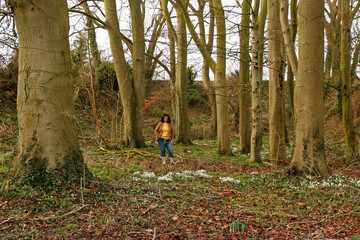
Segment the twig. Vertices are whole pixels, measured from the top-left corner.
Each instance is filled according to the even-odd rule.
[[[6,221],[5,219],[2,223],[1,221],[0,225],[6,224],[5,223],[10,221],[16,217],[12,217],[8,218]]]
[[[152,240],[155,240],[156,238],[156,228],[155,226],[153,236]]]
[[[85,205],[84,205],[80,207],[77,209],[71,211],[63,215],[59,216],[57,216],[55,215],[44,218],[36,218],[32,220],[50,220],[56,218],[62,218],[68,216],[77,212],[90,205],[87,204]]]

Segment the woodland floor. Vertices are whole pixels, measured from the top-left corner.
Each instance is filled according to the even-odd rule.
[[[2,188],[0,194],[0,239],[345,239],[360,240],[360,162],[349,163],[344,152],[344,143],[336,134],[339,127],[337,117],[329,116],[327,120],[327,159],[333,175],[327,179],[319,179],[304,175],[295,177],[286,172],[287,162],[282,166],[275,166],[268,159],[268,137],[263,137],[264,147],[262,152],[263,164],[249,164],[247,155],[236,154],[231,157],[220,156],[216,153],[217,149],[215,140],[194,140],[192,146],[173,145],[176,158],[176,165],[161,165],[157,143],[147,142],[147,148],[138,150],[129,149],[107,150],[101,149],[85,130],[95,132],[85,123],[80,140],[85,160],[94,176],[91,180],[85,175],[86,185],[66,185],[60,182],[53,189],[33,189],[25,186],[21,188]],[[13,108],[3,108],[0,125],[0,178],[5,175],[12,157],[16,140],[16,119]],[[288,162],[291,160],[291,144],[288,148]],[[232,140],[232,148],[236,149],[237,141]]]

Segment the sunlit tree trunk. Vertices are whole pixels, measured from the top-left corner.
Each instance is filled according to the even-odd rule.
[[[244,0],[242,3],[242,14],[240,32],[239,31],[240,39],[240,59],[239,82],[240,86],[239,103],[239,142],[238,151],[242,153],[246,154],[250,152],[250,138],[251,136],[250,119],[251,112],[249,111],[250,107],[250,90],[249,92],[250,84],[250,57],[249,52],[250,30],[250,13],[252,0]]]
[[[350,67],[351,55],[351,38],[350,31],[351,27],[350,16],[350,0],[343,0],[342,5],[342,14],[341,37],[341,63],[342,85],[342,112],[343,128],[344,128],[347,150],[350,151],[353,156],[357,158],[358,156],[358,147],[357,142],[356,135],[353,122],[352,107],[351,97],[352,93],[352,87]]]
[[[175,104],[176,113],[175,142],[177,143],[190,144],[189,133],[188,105],[187,96],[187,90],[186,86],[187,76],[187,46],[186,25],[182,14],[180,10],[176,9],[177,15],[177,52],[176,75],[175,93],[176,105]]]
[[[132,27],[134,40],[133,53],[133,62],[135,67],[133,77],[132,77],[128,71],[121,39],[122,39],[118,21],[115,0],[104,0],[105,6],[107,29],[108,30],[112,54],[120,92],[121,100],[123,106],[124,124],[124,135],[122,141],[123,144],[131,147],[143,147],[145,144],[142,134],[142,125],[144,98],[144,89],[145,87],[143,74],[144,68],[141,64],[144,60],[144,41],[142,18],[135,20],[141,16],[140,4],[140,0],[132,1],[131,15],[133,24],[136,25]]]
[[[19,135],[17,145],[17,153],[12,161],[7,180],[13,180],[17,183],[23,183],[31,185],[47,184],[70,179],[79,182],[86,170],[79,145],[76,131],[74,107],[74,81],[72,77],[72,70],[70,57],[69,36],[69,26],[67,0],[38,0],[35,5],[32,1],[15,1],[9,0],[8,2],[14,13],[19,41],[19,73],[17,97],[17,104]]]
[[[270,149],[269,158],[277,163],[285,161],[286,157],[285,132],[285,123],[284,100],[284,61],[282,41],[282,34],[280,22],[280,7],[279,0],[269,0],[268,5],[268,50],[269,72],[269,141]]]
[[[294,101],[296,121],[296,137],[294,153],[290,168],[291,172],[296,173],[306,172],[311,174],[320,175],[330,175],[326,162],[324,139],[324,120],[323,97],[324,61],[324,1],[300,0],[299,5],[299,58],[297,78],[295,88],[294,97]]]

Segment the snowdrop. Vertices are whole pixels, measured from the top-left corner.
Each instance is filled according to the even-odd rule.
[[[141,176],[141,177],[146,178],[154,178],[157,176],[153,173],[155,172],[144,172]]]
[[[240,183],[240,180],[237,180],[233,178],[229,177],[221,177],[219,178],[221,182],[229,182],[236,183]]]

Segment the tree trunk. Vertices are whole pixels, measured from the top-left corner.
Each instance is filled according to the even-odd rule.
[[[75,122],[74,97],[74,82],[72,78],[72,70],[70,57],[69,36],[69,26],[67,0],[38,0],[35,4],[30,1],[8,1],[14,12],[19,40],[19,71],[17,103],[18,121],[19,131],[17,153],[13,160],[6,181],[12,180],[16,183],[23,183],[35,186],[42,184],[51,184],[60,181],[68,181],[72,180],[78,182],[81,177],[85,178],[84,173],[88,171],[84,163],[78,141]]]
[[[176,33],[172,23],[170,14],[168,10],[168,0],[161,0],[161,9],[164,15],[164,16],[168,30],[169,43],[170,61],[170,80],[171,100],[171,112],[173,117],[173,121],[177,122],[176,121],[176,103],[175,99],[176,72],[176,53],[175,49]]]
[[[206,36],[204,16],[204,11],[206,0],[198,0],[199,7],[199,11],[194,11],[198,19],[199,24],[199,30],[200,40],[206,44],[208,53],[211,54],[213,47],[214,31],[215,25],[215,21],[213,5],[212,1],[209,1],[209,10],[210,18],[208,30],[208,42],[206,43]],[[202,78],[204,86],[208,96],[211,107],[211,122],[212,130],[211,135],[216,137],[217,133],[216,106],[215,91],[214,87],[210,80],[209,70],[210,70],[209,66],[205,59],[203,61],[202,74]]]
[[[216,100],[217,122],[217,129],[218,151],[221,154],[229,156],[232,155],[230,144],[229,130],[228,111],[228,102],[226,80],[226,31],[224,11],[222,5],[221,0],[213,0],[213,4],[215,17],[216,21],[217,43],[217,60],[215,74],[215,88]]]
[[[250,70],[249,72],[250,64],[249,46],[250,32],[250,16],[251,4],[252,0],[246,0],[242,2],[242,14],[240,32],[240,59],[239,82],[240,86],[239,103],[239,141],[238,152],[245,154],[250,153],[250,141],[251,133],[250,122],[250,118],[251,112],[249,111],[250,105],[250,93],[249,89],[250,81]]]
[[[175,34],[171,32],[169,32],[168,37],[169,35],[169,40],[170,64],[170,80],[171,100],[171,112],[174,120],[176,121],[176,105],[175,96],[176,72],[176,63],[175,38]]]
[[[342,118],[345,135],[347,149],[356,159],[358,156],[358,148],[356,135],[353,123],[352,106],[351,98],[352,92],[352,87],[350,67],[351,55],[350,51],[351,49],[351,41],[350,30],[351,26],[350,17],[350,0],[343,0],[342,5],[342,14],[341,37],[341,63],[342,85]]]
[[[146,90],[148,91],[157,65],[155,60],[153,58],[157,58],[161,55],[162,51],[158,56],[155,57],[154,55],[157,43],[158,40],[162,32],[165,21],[164,15],[161,11],[157,16],[155,20],[155,16],[153,20],[155,22],[150,40],[148,43],[147,53],[146,55],[145,74]]]
[[[286,159],[285,130],[284,92],[283,94],[284,86],[284,59],[282,47],[282,34],[280,22],[280,7],[279,0],[269,0],[268,5],[268,48],[269,72],[269,141],[270,149],[269,158],[277,163],[285,161]]]
[[[360,47],[360,43],[358,43],[355,48],[352,61],[351,70],[350,69],[351,73],[351,81],[352,83],[357,79],[356,70],[358,66],[359,59]]]
[[[176,9],[177,15],[177,50],[176,81],[175,87],[176,111],[176,129],[175,127],[176,134],[175,143],[190,144],[189,133],[188,107],[186,82],[187,80],[187,46],[186,25],[182,14],[180,10]]]
[[[190,33],[194,41],[208,65],[215,75],[215,85],[217,120],[217,128],[218,150],[219,153],[225,155],[232,155],[230,147],[228,112],[228,106],[226,82],[226,44],[226,33],[224,13],[221,0],[212,0],[216,22],[217,34],[217,63],[213,60],[208,50],[208,47],[204,41],[198,35],[186,9],[183,1],[177,1],[178,6],[182,12],[183,15]]]
[[[296,121],[296,137],[294,153],[289,170],[294,173],[300,173],[305,172],[316,175],[329,175],[330,173],[326,164],[326,160],[324,142],[324,123],[323,100],[324,61],[324,1],[300,0],[299,7],[299,58],[297,80],[295,87],[294,101]]]
[[[93,22],[95,21],[90,17],[91,13],[87,1],[78,0],[81,2],[81,6],[83,7],[85,13],[89,15],[87,16],[86,17],[86,24],[90,46],[90,50],[92,58],[91,60],[95,69],[96,70],[97,70],[101,63],[101,59],[96,39],[96,34]],[[98,85],[98,83],[95,84]]]
[[[144,49],[142,45],[143,39],[142,41],[143,36],[134,36],[141,33],[141,26],[136,26],[135,28],[140,28],[135,30],[133,27],[133,31],[134,42],[133,51],[138,53],[133,53],[134,67],[138,66],[138,69],[134,71],[134,77],[130,76],[124,54],[116,9],[116,5],[115,0],[105,0],[106,21],[108,25],[107,29],[109,34],[111,49],[121,97],[121,101],[123,106],[124,124],[124,134],[122,142],[124,145],[137,148],[145,146],[145,143],[142,134],[142,124],[144,92],[144,78],[140,77],[142,75],[143,67],[139,66],[144,60],[141,48]],[[138,18],[139,15],[135,15],[135,13],[140,13],[140,0],[135,1],[136,3],[135,9],[131,10],[132,20]],[[136,71],[140,71],[137,74]]]
[[[251,130],[252,128],[251,137],[250,162],[261,162],[261,156],[262,142],[261,119],[262,118],[261,111],[261,91],[263,55],[264,32],[264,28],[267,10],[267,0],[263,0],[261,3],[261,10],[259,16],[260,0],[255,0],[253,7],[252,15],[253,29],[252,51],[251,68],[251,83],[252,87],[251,104]]]

